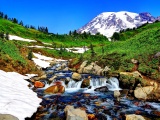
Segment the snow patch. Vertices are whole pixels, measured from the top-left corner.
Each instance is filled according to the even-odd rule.
[[[29,82],[23,79],[29,79],[29,77],[21,75],[21,74],[14,72],[7,72],[0,70],[0,107],[0,113],[3,114],[10,114],[15,116],[20,120],[24,120],[24,118],[32,116],[35,111],[36,113],[37,107],[41,106],[39,104],[42,100],[37,97],[37,94],[30,89],[28,87]]]
[[[27,39],[17,36],[13,35],[9,35],[9,40],[16,40],[29,42],[38,42],[35,40]]]

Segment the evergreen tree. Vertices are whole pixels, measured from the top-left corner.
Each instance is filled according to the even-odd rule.
[[[0,12],[0,18],[3,18],[4,17],[4,13],[2,12]]]
[[[8,40],[9,40],[9,33],[7,32],[5,36],[5,39]]]
[[[113,41],[120,40],[120,38],[119,33],[115,32],[111,38]]]
[[[102,45],[102,54],[104,54],[104,49]]]
[[[6,13],[4,16],[4,19],[8,19],[8,17]]]
[[[32,56],[32,52],[31,49],[28,53],[28,60],[32,60],[33,54]]]
[[[32,25],[30,25],[30,29],[37,29]]]
[[[45,29],[45,33],[48,33],[48,28],[46,27]]]
[[[70,37],[72,34],[72,32],[70,30],[69,33]]]
[[[18,24],[18,20],[15,18],[12,19],[13,23],[14,23]]]
[[[95,53],[93,47],[93,46],[94,45],[90,44],[91,56],[92,57],[94,57]]]
[[[4,39],[4,32],[0,32],[0,38]]]
[[[20,21],[19,25],[23,26],[23,23],[24,22]]]

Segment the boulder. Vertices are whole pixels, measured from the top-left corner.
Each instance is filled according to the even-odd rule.
[[[78,108],[76,109],[75,110],[73,106],[67,105],[64,110],[66,115],[66,120],[88,120],[88,117],[85,111]]]
[[[51,94],[64,93],[65,91],[65,87],[60,83],[62,82],[55,82],[54,85],[51,86],[47,88],[44,92],[46,94]]]
[[[146,100],[148,95],[151,94],[154,88],[153,86],[148,86],[144,87],[137,87],[134,91],[134,96],[138,99]]]
[[[88,78],[86,79],[84,79],[81,85],[81,88],[85,88],[90,86],[90,79]]]
[[[84,66],[83,73],[91,73],[89,74],[93,73],[93,65],[91,64],[89,65],[85,67]]]
[[[153,56],[156,58],[160,57],[160,52],[158,52]]]
[[[101,75],[101,74],[103,70],[101,67],[94,63],[92,64],[93,66],[93,72],[92,73],[97,75]]]
[[[89,114],[87,115],[89,120],[94,120],[95,119],[95,115],[93,114]]]
[[[81,79],[81,74],[74,72],[72,75],[72,79],[80,81]]]
[[[121,95],[119,91],[120,90],[115,90],[114,93],[114,97],[117,98]]]
[[[39,81],[35,81],[34,83],[34,87],[37,88],[42,88],[46,85],[44,83]]]
[[[145,120],[145,118],[143,116],[139,115],[132,114],[130,115],[126,115],[126,120]]]
[[[0,114],[0,120],[20,120],[18,118],[12,115],[8,114]]]
[[[114,91],[114,96],[118,102],[120,99],[120,95],[121,95],[119,91],[117,90]]]
[[[61,68],[63,69],[68,65],[66,63],[62,63]]]
[[[95,91],[104,92],[108,92],[108,88],[105,86],[100,87],[93,90]]]
[[[84,68],[87,64],[88,61],[84,61],[81,65],[80,68]]]

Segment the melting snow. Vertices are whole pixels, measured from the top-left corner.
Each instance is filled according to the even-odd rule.
[[[30,89],[29,89],[27,85],[30,83],[23,79],[28,79],[31,77],[24,76],[18,73],[14,72],[5,72],[1,70],[0,71],[0,113],[3,114],[10,114],[15,116],[20,120],[24,120],[24,118],[32,116],[35,111],[36,113],[37,107],[41,106],[39,104],[42,100],[38,98],[36,93],[35,93]]]
[[[29,42],[36,42],[38,41],[34,40],[22,38],[18,36],[13,35],[9,35],[9,40],[16,40]]]

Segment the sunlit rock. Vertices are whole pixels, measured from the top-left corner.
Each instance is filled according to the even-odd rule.
[[[126,120],[145,120],[145,118],[143,116],[139,115],[131,114],[133,115],[126,115]]]
[[[34,87],[37,88],[42,88],[46,85],[44,83],[39,81],[35,81],[34,83]]]
[[[0,114],[0,120],[20,120],[18,118],[12,115],[8,114]]]
[[[81,80],[81,74],[75,72],[75,73],[72,74],[72,79],[77,80],[79,80],[77,81]]]
[[[87,116],[86,112],[78,108],[76,109],[75,110],[73,106],[67,105],[64,110],[66,115],[66,120],[88,120],[88,116]]]

